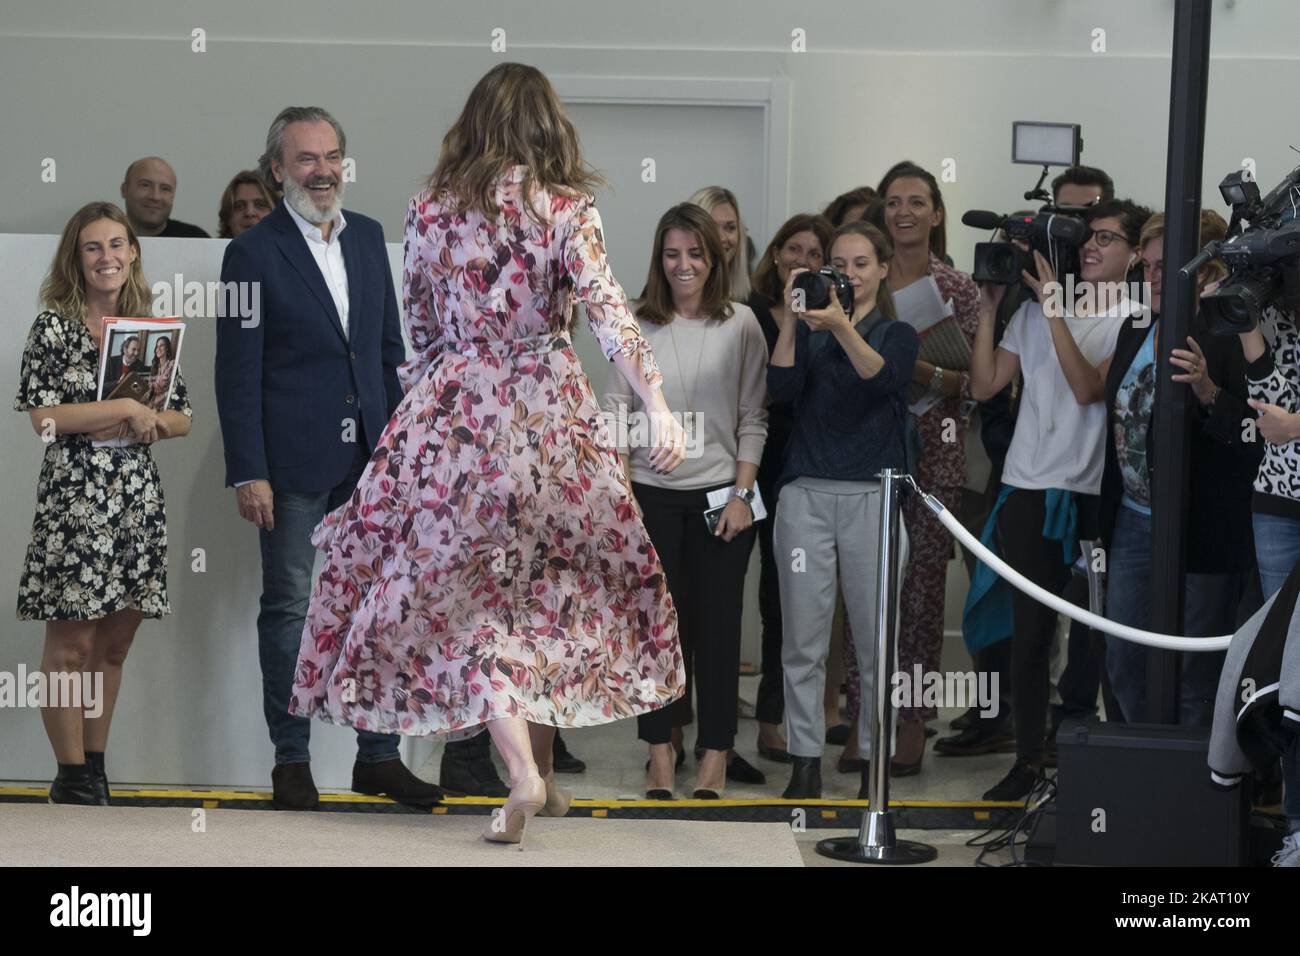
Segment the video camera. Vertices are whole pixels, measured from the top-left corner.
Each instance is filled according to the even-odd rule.
[[[970,210],[961,217],[963,224],[976,228],[1002,231],[1009,241],[984,242],[976,245],[972,277],[978,282],[1012,285],[1022,282],[1022,270],[1035,273],[1033,251],[1039,251],[1054,266],[1057,280],[1063,283],[1068,274],[1078,274],[1080,249],[1086,239],[1087,229],[1084,219],[1087,207],[1053,205],[1051,196],[1041,187],[1052,165],[1077,166],[1082,147],[1079,124],[1014,122],[1012,134],[1012,163],[1042,165],[1042,173],[1035,187],[1023,195],[1025,199],[1045,203],[1036,213],[1003,215],[985,210]],[[1023,241],[1029,248],[1028,252],[1012,241]]]
[[[1300,191],[1300,167],[1295,168],[1263,199],[1250,169],[1237,170],[1224,178],[1218,189],[1233,211],[1225,240],[1208,243],[1179,273],[1190,278],[1205,264],[1216,259],[1223,262],[1229,273],[1216,290],[1200,299],[1200,307],[1212,332],[1226,335],[1249,331],[1257,326],[1265,308],[1276,303],[1288,311],[1300,310]]]

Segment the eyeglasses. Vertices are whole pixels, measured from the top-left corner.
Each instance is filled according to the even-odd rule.
[[[1114,241],[1118,240],[1127,243],[1127,238],[1122,234],[1103,229],[1099,230],[1095,230],[1089,229],[1084,242],[1095,239],[1098,246],[1102,248],[1106,248]]]

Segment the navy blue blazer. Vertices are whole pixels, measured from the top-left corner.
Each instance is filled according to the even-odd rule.
[[[346,477],[361,442],[370,453],[404,394],[395,370],[406,359],[397,302],[380,223],[345,209],[346,226],[339,235],[347,276],[350,322],[346,336],[326,282],[297,224],[282,202],[272,213],[226,246],[221,281],[260,283],[260,314],[255,322],[231,316],[217,319],[215,386],[226,464],[226,486],[253,479],[268,479],[274,490],[311,492],[332,489]]]

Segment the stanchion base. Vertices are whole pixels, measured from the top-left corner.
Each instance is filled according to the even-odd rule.
[[[929,862],[937,858],[937,849],[927,844],[908,840],[896,840],[893,846],[862,846],[857,836],[824,839],[818,842],[815,849],[818,854],[843,861],[892,865],[907,865]]]

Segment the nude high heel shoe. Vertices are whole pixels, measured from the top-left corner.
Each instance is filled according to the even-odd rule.
[[[538,815],[550,817],[562,817],[566,815],[570,808],[572,796],[569,792],[560,788],[556,784],[553,770],[542,777],[545,785],[546,799],[544,806],[538,811]]]
[[[546,784],[540,776],[533,775],[525,778],[512,788],[503,808],[493,816],[492,824],[483,831],[482,837],[488,841],[521,845],[528,820],[546,804],[547,798]]]

